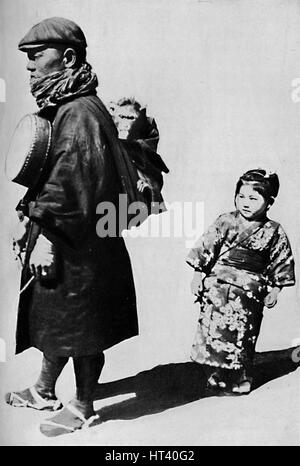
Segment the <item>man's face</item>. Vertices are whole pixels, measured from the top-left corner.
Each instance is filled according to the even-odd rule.
[[[65,66],[63,60],[63,53],[61,49],[54,47],[48,47],[44,46],[39,48],[28,51],[27,54],[28,58],[27,69],[30,73],[30,81],[39,78],[43,77],[51,73],[65,69]]]

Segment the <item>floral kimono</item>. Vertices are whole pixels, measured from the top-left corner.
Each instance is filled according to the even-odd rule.
[[[241,369],[251,365],[263,315],[264,299],[268,292],[268,287],[281,287],[294,285],[295,281],[294,272],[294,262],[289,241],[281,225],[274,221],[265,218],[259,222],[252,222],[251,227],[245,229],[240,212],[236,211],[231,213],[221,215],[209,229],[202,235],[188,255],[187,262],[197,271],[204,273],[203,290],[199,298],[200,304],[200,316],[191,355],[192,360],[204,364],[229,369]]]

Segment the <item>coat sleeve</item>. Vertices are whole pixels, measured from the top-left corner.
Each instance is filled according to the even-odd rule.
[[[84,110],[78,104],[60,109],[53,126],[53,144],[51,152],[51,160],[52,168],[49,176],[35,202],[31,203],[29,210],[29,215],[32,220],[40,224],[46,236],[50,234],[51,241],[54,236],[61,239],[74,248],[80,248],[93,224],[95,213],[95,183],[97,178],[97,190],[102,182],[101,177],[104,173],[104,160],[100,137],[92,137],[97,129],[94,122]]]
[[[291,286],[295,284],[295,274],[294,269],[295,265],[291,248],[290,243],[286,234],[280,224],[275,233],[270,252],[270,261],[267,270],[268,281],[271,286],[279,286],[277,287]]]
[[[208,229],[197,241],[194,246],[190,251],[188,255],[186,260],[189,265],[193,267],[197,271],[207,273],[211,270],[220,252],[220,250],[226,238],[227,228],[226,215],[220,215],[217,219]]]

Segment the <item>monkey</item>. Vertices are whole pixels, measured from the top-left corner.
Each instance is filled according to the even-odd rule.
[[[150,209],[151,203],[157,201],[162,202],[161,190],[163,185],[163,179],[162,172],[166,173],[170,172],[157,152],[159,137],[159,132],[154,118],[148,116],[146,110],[134,97],[124,97],[116,102],[110,102],[109,106],[109,110],[118,132],[118,136],[122,146],[130,156],[130,160],[134,165],[137,171],[138,178],[136,187],[139,192],[143,194],[145,201]]]
[[[147,116],[146,107],[142,107],[140,103],[133,97],[123,97],[116,103],[110,101],[109,110],[118,131],[119,139],[130,141],[143,141],[143,144],[147,144],[153,151],[157,150],[159,139],[159,132],[154,118]]]

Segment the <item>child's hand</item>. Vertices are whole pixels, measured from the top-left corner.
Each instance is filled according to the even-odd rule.
[[[198,296],[200,295],[203,289],[202,274],[201,272],[195,272],[191,283],[191,290],[193,295]]]
[[[276,305],[279,292],[280,292],[280,288],[276,287],[275,287],[271,289],[271,290],[267,295],[264,300],[265,307],[272,308]]]

